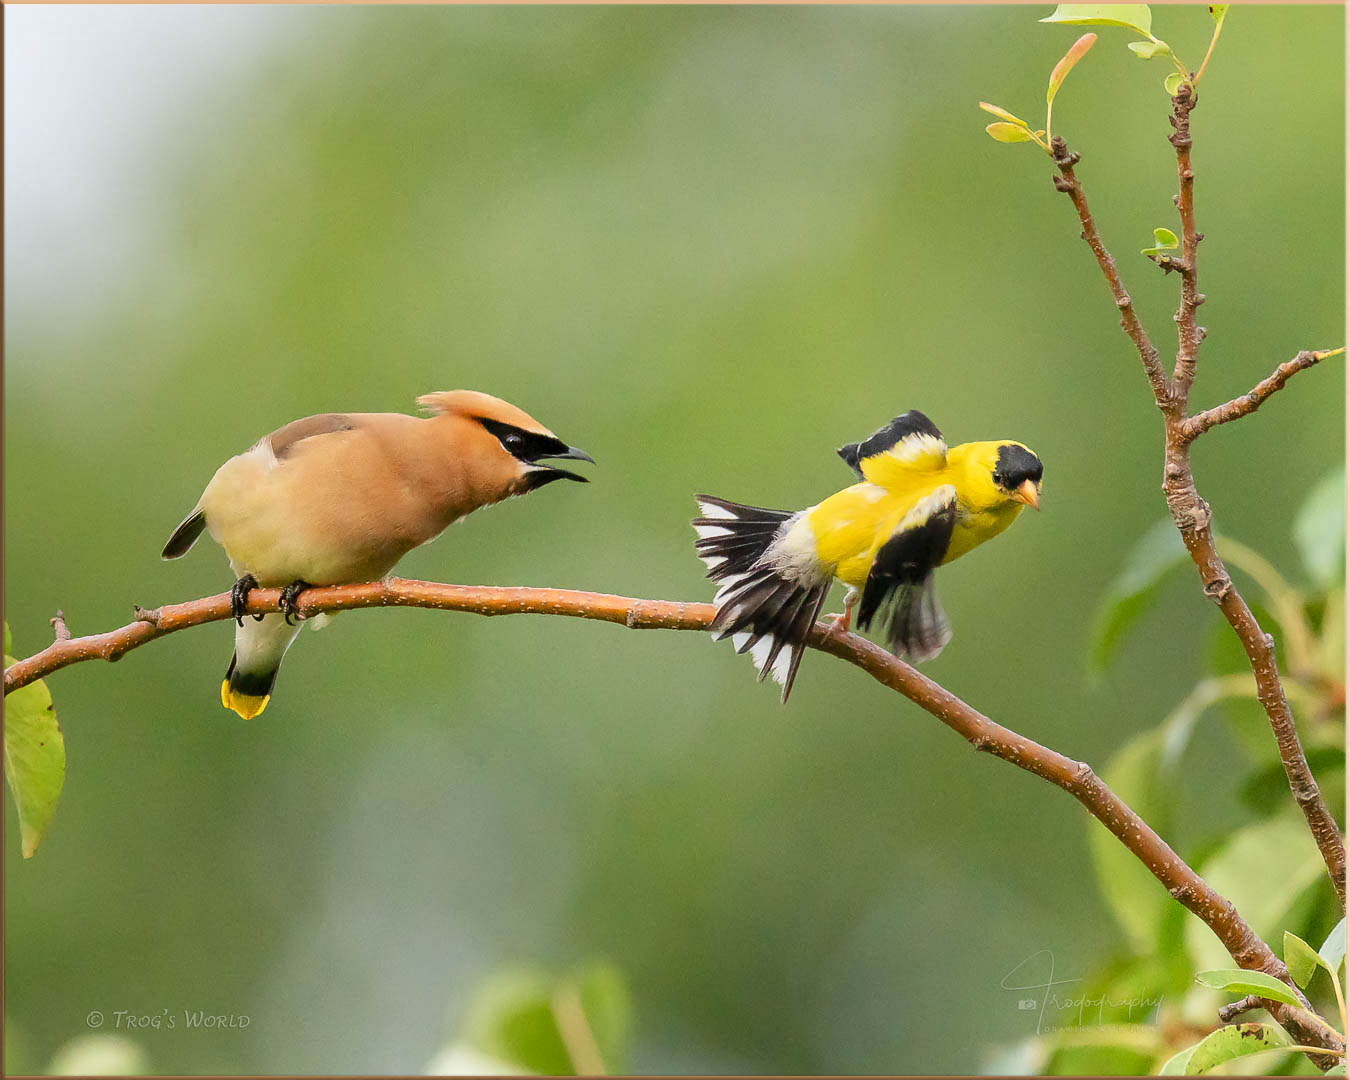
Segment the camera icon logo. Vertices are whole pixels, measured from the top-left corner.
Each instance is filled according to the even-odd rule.
[[[1024,1011],[1035,1011],[1038,1007],[1038,1003],[1033,999],[1020,999],[1017,1004],[1017,1009]]]

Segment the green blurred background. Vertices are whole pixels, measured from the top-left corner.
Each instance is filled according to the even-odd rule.
[[[330,410],[406,410],[426,390],[477,387],[516,402],[597,459],[590,487],[556,486],[477,516],[402,562],[401,575],[467,583],[553,585],[686,600],[710,597],[688,528],[696,489],[769,506],[805,506],[849,481],[832,449],[917,406],[954,441],[1013,436],[1046,461],[1044,511],[941,575],[955,640],[927,672],[1002,723],[1097,764],[1186,694],[1216,614],[1183,574],[1100,684],[1084,673],[1096,605],[1134,540],[1161,516],[1159,424],[1136,360],[1044,156],[987,138],[979,98],[1035,118],[1049,69],[1081,30],[1036,24],[1048,7],[6,9],[5,611],[20,656],[46,645],[58,606],[78,635],[113,628],[142,606],[221,592],[231,576],[213,544],[166,565],[157,552],[221,461],[292,418]],[[1082,976],[1122,946],[1090,874],[1083,809],[1042,782],[972,750],[928,715],[833,658],[809,654],[787,709],[732,650],[697,634],[637,633],[571,620],[386,610],[355,614],[297,642],[266,716],[244,724],[217,702],[232,629],[219,623],[50,679],[70,758],[65,794],[42,850],[24,864],[12,811],[5,826],[5,1013],[27,1069],[86,1028],[87,1012],[203,1010],[249,1016],[246,1029],[136,1033],[156,1071],[419,1071],[461,1023],[475,985],[503,964],[611,960],[629,981],[635,1019],[630,1070],[781,1073],[968,1071],[1036,1024],[999,981],[1035,952],[1052,950],[1058,978]],[[1241,6],[1232,12],[1193,122],[1207,340],[1195,397],[1204,405],[1243,391],[1298,349],[1344,342],[1344,10]],[[1125,31],[1104,28],[1055,105],[1102,229],[1166,358],[1176,288],[1135,252],[1175,216],[1162,64],[1133,58]],[[1344,459],[1344,366],[1336,360],[1297,380],[1254,419],[1214,433],[1196,451],[1198,478],[1221,526],[1298,575],[1288,523],[1312,483]],[[1189,810],[1169,839],[1200,846],[1245,820],[1231,793],[1231,737],[1213,723],[1189,758]],[[1211,22],[1198,6],[1157,8],[1154,29],[1187,58],[1202,56]]]

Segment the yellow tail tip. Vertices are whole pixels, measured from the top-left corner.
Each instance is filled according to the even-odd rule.
[[[222,682],[221,689],[221,700],[223,705],[236,713],[245,720],[251,719],[261,714],[265,709],[270,699],[270,695],[256,696],[242,694],[231,690],[228,679]]]

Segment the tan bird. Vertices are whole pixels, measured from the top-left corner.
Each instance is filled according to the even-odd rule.
[[[390,572],[404,553],[437,537],[446,527],[475,510],[562,479],[586,482],[583,476],[543,463],[545,459],[593,459],[565,443],[519,408],[482,392],[461,390],[426,394],[416,401],[429,415],[426,419],[398,413],[322,414],[288,423],[218,468],[192,512],[175,530],[161,554],[166,560],[184,556],[205,528],[224,549],[237,579],[232,591],[232,611],[236,620],[235,650],[221,688],[222,703],[246,719],[259,715],[268,704],[282,658],[301,628],[292,622],[298,596],[306,587],[377,580]],[[244,617],[248,592],[258,586],[283,588],[283,613]]]

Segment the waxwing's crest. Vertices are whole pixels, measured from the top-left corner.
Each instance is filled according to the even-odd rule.
[[[416,402],[419,407],[430,414],[460,415],[471,419],[493,421],[529,432],[556,438],[552,432],[522,410],[506,401],[482,392],[467,390],[455,390],[429,393],[416,398]]]

